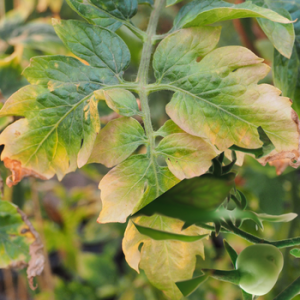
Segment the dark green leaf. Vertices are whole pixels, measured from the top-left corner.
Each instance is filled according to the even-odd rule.
[[[192,293],[204,282],[208,279],[209,275],[207,274],[206,274],[184,281],[176,282],[176,285],[184,296],[186,297]]]
[[[226,250],[230,257],[234,267],[236,266],[236,262],[238,255],[236,252],[225,239],[224,242],[224,246]]]
[[[149,237],[152,239],[157,240],[176,240],[184,242],[192,242],[200,240],[208,236],[208,234],[195,236],[192,236],[180,234],[176,234],[171,232],[167,232],[155,229],[149,227],[141,226],[133,222],[135,226],[140,233]]]

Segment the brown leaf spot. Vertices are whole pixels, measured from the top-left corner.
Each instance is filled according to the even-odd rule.
[[[41,179],[46,180],[47,178],[43,176],[32,170],[25,168],[23,168],[21,162],[17,161],[18,160],[13,160],[7,157],[3,159],[3,160],[5,167],[11,170],[12,174],[6,179],[6,184],[10,187],[17,184],[19,182],[25,177],[31,176],[37,178]]]

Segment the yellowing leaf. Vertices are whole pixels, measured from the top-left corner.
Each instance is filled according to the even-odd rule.
[[[207,33],[207,29],[203,27],[180,30],[164,39],[158,47],[154,56],[153,65],[155,69],[155,75],[165,89],[173,90],[175,94],[166,109],[169,116],[180,128],[192,135],[207,139],[221,151],[228,149],[233,144],[245,148],[258,148],[262,145],[256,128],[261,126],[276,148],[268,157],[263,160],[264,163],[273,159],[282,158],[298,159],[298,147],[299,136],[297,119],[291,107],[290,99],[280,96],[280,91],[271,85],[263,84],[257,84],[259,80],[265,77],[270,69],[267,65],[263,64],[261,59],[246,48],[233,46],[218,48],[203,56],[199,62],[195,61],[202,49],[194,46],[202,40],[203,32]],[[207,40],[215,43],[217,29],[209,33],[212,37],[206,36]],[[186,54],[188,54],[190,64],[186,66],[181,64],[186,61]],[[189,37],[194,43],[181,42]],[[173,49],[172,53],[163,52],[163,49]],[[178,55],[176,51],[178,47]]]
[[[125,222],[128,216],[149,203],[180,181],[168,170],[168,168],[159,166],[156,162],[151,161],[146,155],[133,155],[110,171],[104,176],[100,183],[99,187],[101,191],[102,209],[97,222],[103,223],[112,222]]]
[[[126,260],[130,266],[138,272],[140,268],[144,270],[147,277],[154,286],[164,291],[167,297],[173,300],[181,299],[183,296],[175,284],[176,281],[180,281],[192,278],[196,260],[196,255],[204,256],[204,247],[202,241],[190,242],[183,242],[176,240],[171,240],[157,241],[139,233],[132,222],[130,221],[127,227],[123,241],[123,249]],[[202,235],[207,233],[207,231],[196,226],[192,226],[182,232],[183,221],[155,215],[151,217],[140,217],[134,220],[139,225],[155,229],[179,234],[190,235]]]
[[[141,125],[135,119],[126,117],[122,117],[111,121],[108,123],[97,137],[94,146],[93,151],[89,159],[89,163],[95,162],[104,164],[108,167],[112,167],[122,162],[134,152],[137,148],[137,147],[145,142],[146,138],[144,131]]]
[[[156,150],[159,154],[166,158],[167,164],[170,170],[177,178],[181,179],[190,178],[202,175],[208,170],[211,165],[211,160],[219,154],[218,150],[206,141],[201,138],[184,133],[178,133],[169,135],[162,140],[159,144]]]

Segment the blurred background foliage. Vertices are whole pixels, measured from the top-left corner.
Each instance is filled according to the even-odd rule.
[[[10,189],[4,186],[4,198],[16,204],[28,215],[45,242],[48,259],[44,273],[37,279],[38,289],[32,292],[28,286],[25,271],[9,270],[0,270],[0,300],[66,300],[70,299],[75,300],[155,300],[166,299],[162,293],[150,285],[144,273],[138,274],[127,266],[121,247],[121,242],[125,228],[125,224],[111,224],[99,225],[96,221],[101,205],[98,183],[108,169],[100,165],[87,165],[76,172],[68,175],[60,182],[54,179],[45,182],[27,179]],[[63,54],[71,55],[56,35],[51,25],[51,18],[74,19],[81,18],[62,0],[0,0],[0,97],[1,105],[16,91],[27,83],[21,72],[29,63],[31,56]],[[244,165],[240,170],[235,184],[247,196],[251,210],[273,214],[280,214],[292,211],[300,215],[300,172],[289,168],[281,175],[277,177],[275,168],[268,166],[264,167],[248,156]],[[265,36],[254,19],[244,19],[219,23],[223,28],[219,46],[232,45],[244,45],[265,59],[267,64],[272,65],[274,47]],[[239,252],[249,244],[237,236],[221,234],[205,241],[205,262],[199,257],[195,275],[203,268],[227,269],[231,268],[231,262],[223,246],[223,237]],[[223,300],[227,299],[234,300],[242,299],[239,287],[211,279],[188,298],[190,299]],[[299,217],[292,222],[272,225],[266,224],[263,232],[250,222],[244,222],[243,227],[249,232],[270,239],[281,239],[300,235]],[[286,249],[285,256],[285,266],[279,281],[274,289],[267,295],[259,299],[270,300],[300,275],[300,260],[292,257]],[[135,78],[143,44],[128,30],[122,27],[117,32],[127,44],[131,52],[132,62],[126,73],[126,79],[132,82]],[[167,119],[164,108],[171,96],[169,92],[151,94],[150,101],[154,129],[158,129]],[[159,33],[165,33],[171,28],[173,19],[186,0],[163,11],[159,25]],[[146,29],[151,8],[140,5],[138,14],[133,18],[133,22],[142,29]],[[101,100],[99,110],[103,124],[117,117]],[[1,130],[14,119],[4,117],[0,122]],[[1,162],[0,169],[3,182],[8,174]],[[272,83],[272,72],[263,82]]]

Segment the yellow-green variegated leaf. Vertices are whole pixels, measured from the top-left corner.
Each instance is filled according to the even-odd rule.
[[[122,162],[128,157],[141,145],[146,141],[144,130],[137,120],[127,117],[123,117],[111,121],[107,124],[97,137],[95,143],[93,150],[88,162],[90,163],[94,162],[98,163],[102,163],[108,167],[112,167]]]
[[[7,167],[12,170],[12,175],[8,180],[9,185],[16,184],[25,176],[31,175],[45,179],[51,177],[56,174],[60,180],[66,174],[85,164],[90,156],[97,135],[100,129],[100,123],[98,111],[98,100],[105,100],[109,106],[120,114],[133,115],[139,112],[135,97],[129,92],[119,89],[114,89],[114,85],[119,84],[123,73],[130,61],[130,53],[127,46],[118,35],[104,28],[77,21],[56,21],[54,26],[58,35],[69,49],[86,63],[72,57],[57,55],[53,56],[37,57],[31,60],[31,65],[25,70],[24,75],[32,85],[24,87],[10,97],[0,112],[1,117],[14,115],[23,117],[6,128],[0,136],[0,143],[5,145],[1,158]],[[102,87],[112,92],[107,91],[104,97],[100,97]]]
[[[182,180],[186,178],[191,178],[202,175],[208,170],[211,165],[211,160],[219,154],[218,150],[208,142],[201,138],[185,133],[176,133],[167,136],[161,141],[156,149],[157,153],[161,155],[166,158],[167,165],[172,173],[178,178]]]
[[[98,221],[99,223],[116,222],[125,222],[127,217],[131,214],[137,211],[155,199],[163,193],[179,182],[179,180],[170,172],[168,168],[159,166],[155,160],[151,160],[147,155],[133,155],[118,165],[106,174],[101,181],[99,187],[101,191],[102,209]]]
[[[140,234],[131,220],[127,227],[123,241],[123,250],[126,260],[130,266],[138,272],[143,269],[148,278],[153,285],[159,289],[163,290],[168,298],[174,300],[178,300],[182,298],[182,294],[176,286],[175,282],[192,278],[195,266],[197,254],[204,257],[204,247],[202,241],[190,242],[184,242],[176,240],[154,240],[144,235]],[[139,225],[152,228],[158,230],[187,235],[202,235],[208,232],[196,226],[192,226],[182,231],[183,222],[178,220],[162,216],[155,215],[151,217],[138,217],[133,221]]]
[[[202,41],[203,32],[207,33],[207,27],[180,30],[164,39],[158,47],[154,56],[153,64],[156,77],[163,88],[175,91],[171,101],[166,108],[168,114],[179,127],[188,133],[208,140],[222,152],[234,144],[246,148],[258,148],[262,145],[256,128],[261,126],[273,143],[276,148],[265,161],[282,155],[294,159],[298,157],[298,145],[299,135],[297,127],[297,121],[289,99],[280,96],[281,91],[270,85],[257,83],[264,78],[271,69],[261,61],[264,61],[246,48],[235,46],[223,47],[201,55],[202,49],[196,46]],[[219,29],[211,30],[211,37],[206,35],[207,40],[216,43],[216,33]],[[165,49],[173,49],[172,53],[164,52]],[[201,59],[197,62],[199,55]]]

